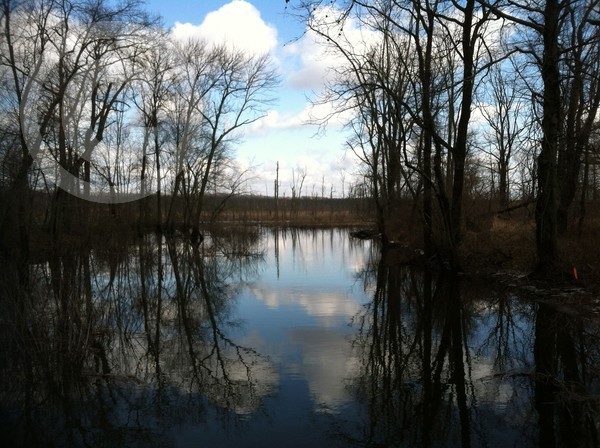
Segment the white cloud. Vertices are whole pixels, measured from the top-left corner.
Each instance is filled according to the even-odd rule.
[[[291,87],[302,90],[309,89],[319,89],[323,87],[326,81],[333,75],[332,68],[340,64],[339,57],[327,54],[324,40],[309,30],[300,40],[284,48],[286,53],[299,59],[300,68],[289,73],[287,77],[287,82]]]
[[[316,105],[306,102],[305,90],[312,89],[317,95],[334,73],[330,70],[346,63],[339,54],[334,54],[326,41],[313,32],[307,31],[301,38],[282,47],[278,41],[278,31],[273,25],[265,22],[260,13],[252,4],[244,0],[233,0],[207,15],[200,24],[184,23],[177,22],[172,30],[173,38],[179,40],[198,38],[214,43],[228,42],[237,49],[258,53],[269,52],[285,81],[278,93],[281,104],[261,119],[244,129],[245,141],[236,149],[242,165],[253,166],[254,179],[248,186],[257,193],[272,192],[276,161],[280,161],[281,194],[290,195],[291,170],[306,168],[308,173],[302,194],[311,194],[314,188],[319,191],[324,177],[329,191],[329,185],[334,185],[334,196],[342,193],[339,172],[332,172],[332,167],[345,166],[348,173],[354,171],[351,158],[344,158],[344,136],[340,131],[351,115],[350,111],[339,112],[331,102]],[[374,38],[369,31],[360,29],[356,21],[349,19],[344,26],[344,38],[357,49],[365,48]],[[305,126],[330,117],[325,134],[313,139],[319,129],[315,126]],[[315,12],[315,17],[323,18],[327,9],[321,8]]]
[[[287,80],[290,86],[300,89],[308,89],[319,90],[327,84],[335,74],[337,68],[347,65],[346,59],[326,38],[311,29],[307,29],[302,38],[285,48],[286,55],[299,57],[300,67],[289,74]],[[312,20],[312,25],[326,35],[332,36],[341,47],[356,54],[363,53],[370,46],[380,40],[380,34],[374,31],[361,26],[353,17],[345,17],[342,28],[336,18],[341,15],[341,11],[333,6],[318,7],[313,13]]]
[[[171,32],[174,38],[178,40],[184,40],[192,38],[200,38],[216,44],[227,43],[239,50],[260,54],[271,52],[277,45],[277,28],[263,21],[259,11],[251,4],[244,0],[235,0],[208,14],[200,25],[176,22]]]
[[[303,114],[297,115],[289,113],[281,113],[276,110],[270,110],[265,116],[253,123],[247,135],[264,135],[273,130],[280,130],[293,129],[302,127],[305,123],[303,120]]]
[[[311,195],[314,187],[320,196],[324,177],[326,194],[329,195],[332,184],[334,188],[333,195],[338,196],[348,192],[348,187],[354,180],[353,176],[357,169],[358,163],[353,153],[345,150],[344,135],[335,130],[331,133],[328,128],[323,135],[314,136],[315,128],[304,127],[300,129],[292,129],[276,130],[264,135],[258,135],[245,141],[238,149],[239,160],[247,160],[253,167],[254,178],[251,187],[255,193],[273,195],[273,182],[276,177],[276,163],[279,162],[280,195],[289,197],[291,193],[292,177],[292,169],[296,172],[306,169],[307,174],[302,193],[304,195]],[[345,188],[342,187],[342,172],[345,172]]]
[[[298,287],[293,286],[278,288],[270,288],[263,284],[259,284],[251,286],[251,291],[255,297],[265,303],[268,308],[276,308],[294,306],[301,306],[308,315],[319,318],[322,326],[335,326],[339,324],[338,319],[348,320],[353,317],[360,310],[361,306],[358,300],[344,292],[332,291],[325,291],[313,290],[309,292],[301,292]]]
[[[358,376],[360,361],[353,353],[351,344],[347,339],[344,334],[330,329],[309,329],[297,328],[291,331],[291,341],[302,346],[302,362],[295,367],[306,378],[312,395],[322,411],[326,412],[335,410],[351,399],[346,382]]]
[[[316,133],[318,125],[326,123],[328,129],[341,129],[352,119],[354,112],[351,110],[336,110],[334,104],[330,102],[315,104],[307,102],[303,110],[296,114],[290,113],[282,113],[276,110],[271,110],[262,118],[256,121],[248,131],[247,135],[264,135],[273,130],[286,130],[297,129],[308,126],[312,127],[314,133]]]

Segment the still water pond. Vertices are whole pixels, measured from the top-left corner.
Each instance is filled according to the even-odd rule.
[[[79,251],[32,262],[25,270],[6,263],[1,276],[1,350],[0,423],[3,446],[178,447],[506,447],[599,446],[600,332],[598,322],[574,317],[514,293],[511,289],[440,276],[393,262],[393,257],[381,256],[376,243],[351,239],[347,230],[288,231],[246,228],[243,232],[223,231],[196,247],[180,239],[149,238],[114,249]]]

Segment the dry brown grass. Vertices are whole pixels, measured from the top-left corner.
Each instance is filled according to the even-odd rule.
[[[492,272],[502,270],[530,271],[535,267],[535,226],[533,220],[529,220],[505,218],[495,216],[488,225],[478,230],[466,230],[463,239],[460,249],[460,257],[466,270],[472,272]]]
[[[535,226],[533,218],[496,217],[491,218],[490,225],[478,230],[465,230],[463,239],[460,249],[460,256],[465,270],[469,272],[491,273],[510,270],[526,273],[531,272],[535,269],[536,261]],[[566,279],[573,274],[573,268],[576,267],[579,283],[583,286],[593,288],[600,285],[600,218],[589,219],[580,237],[574,224],[570,230],[570,235],[559,239],[557,273],[564,275]]]
[[[316,227],[357,226],[367,226],[371,225],[373,221],[350,210],[299,210],[301,211],[276,214],[272,212],[235,212],[226,211],[219,215],[217,222],[236,222],[252,224],[257,223],[274,226]]]

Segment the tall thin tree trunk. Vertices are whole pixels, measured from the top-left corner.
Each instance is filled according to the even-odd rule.
[[[584,158],[584,170],[581,191],[580,203],[578,225],[578,238],[581,238],[583,232],[583,228],[586,211],[586,200],[588,187],[589,177],[589,169],[590,167],[588,151],[586,151]]]
[[[156,203],[157,208],[156,213],[156,227],[158,230],[162,230],[162,207],[161,174],[160,149],[160,145],[156,118],[154,118],[152,122],[156,125],[153,126],[154,142],[155,155],[156,173],[157,182]]]
[[[139,201],[138,227],[138,233],[140,236],[143,232],[143,229],[146,223],[148,201],[146,199],[146,195],[147,187],[146,182],[147,160],[147,153],[146,151],[148,143],[148,133],[144,131],[144,140],[142,146],[142,152],[143,150],[141,165],[141,198]]]
[[[472,38],[473,20],[473,15],[475,8],[475,0],[469,0],[466,4],[464,12],[464,21],[462,27],[462,51],[463,65],[462,92],[460,116],[456,134],[456,139],[453,151],[454,172],[451,204],[450,229],[451,233],[450,238],[452,254],[452,267],[457,269],[458,263],[456,250],[461,238],[461,229],[462,207],[464,187],[465,163],[467,154],[468,136],[474,84],[474,58]]]
[[[542,78],[544,86],[542,130],[543,135],[540,153],[538,159],[538,181],[536,211],[535,215],[536,229],[537,273],[544,275],[550,275],[555,268],[557,257],[557,150],[560,120],[561,102],[558,37],[560,8],[558,0],[547,0],[544,13],[545,21],[543,32],[543,39],[544,51],[542,63]]]

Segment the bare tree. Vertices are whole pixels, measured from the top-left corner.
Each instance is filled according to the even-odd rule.
[[[561,40],[561,50],[565,76],[562,81],[563,107],[562,113],[564,126],[557,159],[558,174],[559,201],[557,211],[557,223],[559,236],[566,236],[569,222],[568,217],[571,205],[575,199],[584,152],[589,143],[600,104],[600,80],[598,76],[600,69],[600,27],[591,23],[589,19],[598,14],[593,8],[598,8],[600,4],[597,0],[590,2],[572,2],[566,8]]]
[[[378,120],[361,120],[372,128],[362,143],[369,143],[373,152],[366,162],[370,163],[374,182],[380,176],[387,176],[385,190],[398,183],[400,176],[398,146],[407,145],[412,135],[418,135],[416,151],[418,163],[413,165],[404,157],[404,164],[419,173],[423,185],[422,206],[424,229],[424,244],[427,254],[433,254],[433,206],[434,196],[444,230],[443,251],[451,265],[458,267],[456,251],[461,239],[461,226],[465,171],[468,151],[468,133],[476,81],[480,70],[492,63],[494,53],[486,46],[487,24],[490,18],[490,9],[477,4],[474,0],[462,2],[414,1],[397,1],[389,2],[369,1],[337,2],[339,9],[327,13],[321,21],[315,21],[316,12],[323,2],[316,1],[298,2],[304,7],[309,26],[324,37],[350,65],[357,82],[347,92],[353,98],[357,90],[362,93],[363,103],[372,107],[369,117],[376,116]],[[344,25],[355,16],[357,24],[379,35],[379,55],[368,64],[344,41]],[[373,169],[381,163],[387,164],[386,172],[377,172]],[[408,117],[415,127],[412,134],[406,127]],[[379,186],[373,182],[376,195],[380,196]],[[386,145],[390,150],[381,152],[382,144]]]
[[[291,189],[292,199],[300,198],[302,194],[302,191],[307,172],[306,168],[297,168],[296,170],[292,169],[292,178]]]
[[[206,152],[203,156],[204,164],[197,195],[195,215],[192,224],[192,236],[197,237],[199,233],[199,227],[205,193],[206,193],[213,165],[226,148],[228,143],[244,128],[266,115],[266,108],[273,100],[272,89],[278,84],[279,80],[268,55],[247,55],[238,50],[232,50],[223,45],[213,49],[211,62],[214,76],[211,88],[204,97],[201,106],[197,111],[201,116],[206,134]]]
[[[185,201],[184,218],[185,225],[191,225],[192,218],[195,208],[195,198],[191,197],[198,187],[200,174],[203,170],[206,162],[206,131],[204,119],[200,112],[203,108],[204,102],[209,93],[216,85],[216,67],[213,63],[214,53],[205,41],[192,40],[176,46],[176,58],[175,63],[177,67],[176,82],[174,89],[175,94],[167,112],[169,133],[168,144],[171,148],[171,163],[169,168],[174,179],[170,204],[167,219],[169,226],[173,227],[174,211],[177,198],[181,195]]]
[[[574,24],[571,39],[574,44],[573,61],[572,67],[574,71],[572,105],[568,106],[576,116],[582,86],[581,69],[586,44],[593,44],[593,39],[582,38],[585,34],[582,27],[592,26],[597,27],[593,11],[598,7],[598,2],[560,2],[556,0],[548,0],[540,4],[533,2],[489,2],[478,0],[478,2],[493,11],[495,15],[511,22],[530,34],[529,41],[525,40],[526,46],[516,45],[517,50],[526,54],[536,63],[542,79],[541,108],[541,129],[542,135],[537,165],[536,226],[537,270],[540,274],[550,275],[555,271],[558,259],[558,214],[559,186],[558,165],[563,117],[561,79],[561,61],[564,51],[561,45],[563,35],[568,23]],[[577,150],[573,148],[566,151],[562,158],[565,166],[561,168],[561,178],[565,187],[572,184],[572,176],[577,174],[579,168],[573,170],[572,163],[563,160],[577,158]],[[562,209],[566,209],[572,200],[569,186],[565,191]],[[578,159],[574,164],[580,165]],[[575,122],[572,115],[570,121]]]
[[[80,184],[89,182],[92,153],[102,139],[117,100],[125,87],[132,79],[134,71],[130,63],[143,51],[143,31],[149,24],[149,19],[135,0],[113,5],[105,1],[90,3],[80,3],[63,0],[49,3],[36,1],[19,3],[4,0],[3,5],[3,55],[2,62],[13,74],[13,91],[19,108],[15,115],[18,124],[21,155],[20,168],[3,203],[2,220],[3,234],[13,238],[18,227],[22,246],[27,246],[28,196],[28,175],[35,158],[45,147],[49,151],[45,160],[51,162],[59,174],[54,180],[63,189],[77,195],[81,195]],[[71,209],[63,200],[64,194],[57,192],[52,211],[55,232],[64,225],[69,225]],[[84,188],[83,194],[90,194],[89,189]]]
[[[151,48],[141,59],[140,64],[142,69],[139,77],[134,87],[132,101],[139,113],[143,131],[143,141],[141,147],[141,192],[144,197],[150,187],[148,180],[154,167],[154,176],[156,180],[156,213],[155,224],[159,229],[162,225],[162,177],[161,150],[165,137],[166,108],[173,95],[175,81],[173,71],[173,60],[170,43],[166,38],[166,34],[157,28],[150,37],[152,44]],[[141,200],[140,205],[140,224],[145,223],[148,213],[146,200]],[[150,158],[153,154],[155,163],[152,166]]]
[[[489,129],[482,136],[485,146],[482,150],[494,160],[494,171],[498,176],[498,199],[501,207],[507,207],[510,199],[510,186],[511,172],[514,168],[514,157],[515,153],[523,143],[528,123],[528,112],[529,106],[519,92],[519,75],[513,71],[507,71],[499,65],[492,68],[488,76],[488,90],[482,93],[482,97],[480,111]]]

